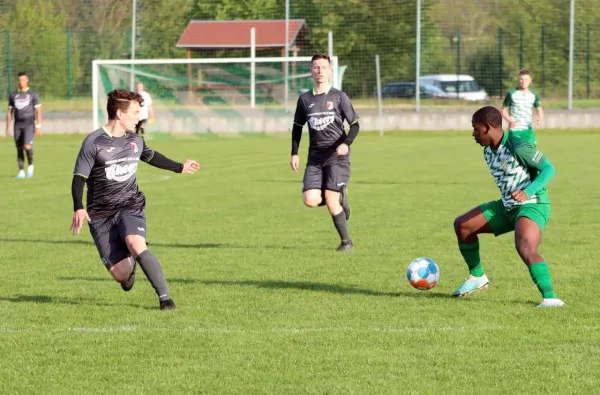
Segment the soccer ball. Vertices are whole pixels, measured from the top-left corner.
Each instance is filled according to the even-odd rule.
[[[421,290],[428,290],[434,287],[439,280],[439,269],[436,263],[429,258],[424,257],[420,257],[415,259],[409,264],[407,272],[407,278],[410,284],[415,288]]]

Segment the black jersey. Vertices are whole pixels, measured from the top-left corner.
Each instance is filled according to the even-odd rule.
[[[85,177],[87,185],[87,210],[92,220],[113,215],[124,208],[135,209],[143,209],[145,205],[145,196],[138,188],[136,177],[137,167],[140,160],[147,162],[152,159],[154,152],[146,146],[143,138],[131,132],[119,137],[112,137],[103,127],[87,136],[83,142],[75,164],[74,174]]]
[[[15,123],[35,123],[36,116],[35,113],[35,108],[41,106],[39,95],[31,89],[26,89],[28,90],[15,92],[11,93],[9,97],[9,108],[12,108],[14,112],[14,119]]]
[[[294,119],[294,123],[301,126],[308,123],[310,140],[309,149],[309,153],[329,151],[333,150],[344,141],[346,135],[344,127],[344,120],[350,125],[358,122],[359,118],[352,105],[347,95],[342,91],[331,87],[328,91],[322,94],[317,94],[313,91],[309,91],[303,94],[299,97]]]

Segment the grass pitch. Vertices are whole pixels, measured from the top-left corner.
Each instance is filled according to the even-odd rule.
[[[0,223],[0,393],[5,394],[409,394],[595,393],[600,386],[599,266],[595,254],[600,225],[600,176],[595,172],[600,135],[589,131],[543,131],[538,134],[539,147],[558,169],[548,188],[554,209],[540,250],[549,263],[558,294],[567,304],[564,309],[535,310],[541,298],[513,247],[512,235],[480,237],[482,259],[491,284],[488,290],[459,301],[448,297],[467,275],[451,226],[455,217],[470,208],[500,195],[468,130],[460,133],[389,133],[383,138],[362,131],[353,147],[350,199],[353,210],[350,226],[356,252],[341,255],[333,251],[339,242],[326,208],[306,209],[301,203],[301,174],[289,170],[290,136],[153,136],[148,145],[174,159],[197,158],[203,167],[196,176],[183,176],[140,165],[137,179],[147,198],[148,241],[164,267],[178,311],[159,312],[156,297],[141,271],[131,293],[124,293],[103,268],[86,226],[81,236],[69,235],[72,208],[70,186],[74,160],[83,136],[40,136],[35,145],[36,174],[32,180],[15,180],[15,154],[12,140],[0,139],[2,197]],[[439,264],[442,276],[436,289],[424,292],[412,289],[404,277],[407,264],[417,256],[428,256]],[[301,158],[306,157],[307,134],[301,144]]]

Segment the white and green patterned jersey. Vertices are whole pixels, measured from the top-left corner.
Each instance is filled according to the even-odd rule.
[[[538,95],[533,90],[527,90],[523,91],[519,89],[513,89],[507,93],[507,95],[502,105],[509,108],[509,114],[512,120],[516,122],[516,127],[509,129],[515,131],[532,129],[532,116],[533,108],[541,107],[541,102]]]
[[[484,148],[484,157],[497,186],[500,190],[503,204],[507,210],[523,204],[542,203],[551,203],[545,186],[554,173],[554,168],[541,152],[532,145],[524,140],[505,132],[498,148],[494,149],[489,146]],[[519,202],[513,199],[511,193],[517,190],[523,190],[530,198],[524,202]]]

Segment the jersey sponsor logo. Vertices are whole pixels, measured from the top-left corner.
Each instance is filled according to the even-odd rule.
[[[334,105],[332,101],[328,101],[326,104],[326,108],[329,110],[332,110],[334,107]]]
[[[309,109],[313,107],[315,104],[316,103],[311,103],[308,107]]]
[[[542,157],[542,153],[540,151],[536,151],[536,152],[533,157],[533,162],[538,163],[539,163]]]
[[[14,99],[16,109],[20,110],[30,105],[31,101],[29,93],[28,95],[27,93],[24,97],[20,95],[15,97],[15,101]]]
[[[335,116],[328,116],[324,117],[316,118],[318,117],[312,117],[309,119],[309,123],[310,127],[314,130],[320,131],[323,130],[330,125],[334,123],[335,119]]]
[[[113,164],[105,168],[106,176],[108,180],[113,180],[119,182],[123,182],[127,180],[133,176],[136,172],[138,163],[137,163],[124,164],[126,165]]]
[[[131,150],[135,153],[139,152],[138,151],[138,147],[136,143],[132,143],[130,144]]]

